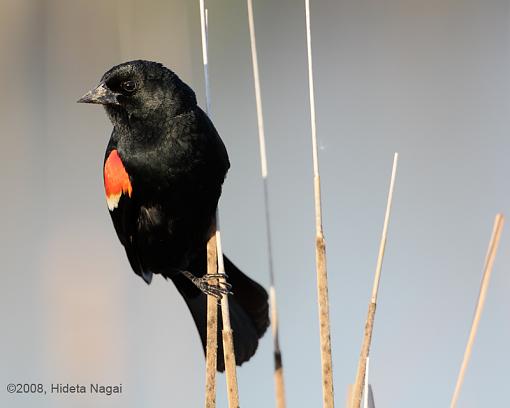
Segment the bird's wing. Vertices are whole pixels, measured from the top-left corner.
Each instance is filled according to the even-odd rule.
[[[131,266],[135,273],[142,277],[149,284],[152,278],[152,273],[144,268],[136,249],[136,233],[140,210],[140,207],[133,195],[133,185],[137,185],[134,179],[126,170],[121,157],[116,148],[115,137],[113,134],[106,151],[103,168],[104,181],[106,200],[109,211],[115,230],[120,241],[124,247]]]

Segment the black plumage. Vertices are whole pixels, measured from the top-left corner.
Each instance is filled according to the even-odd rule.
[[[198,329],[204,348],[206,340],[206,296],[185,273],[200,280],[206,273],[206,243],[212,232],[211,228],[225,176],[230,166],[227,151],[213,124],[197,104],[194,92],[171,71],[158,63],[139,60],[117,65],[104,74],[98,87],[82,97],[79,102],[98,103],[103,105],[114,127],[105,155],[105,184],[110,212],[117,235],[125,249],[132,269],[149,284],[154,273],[172,280],[188,305]],[[269,324],[267,292],[261,286],[242,273],[226,256],[225,267],[234,294],[229,298],[231,319],[237,363],[241,364],[254,354],[260,338]],[[218,354],[218,370],[225,369],[221,348]],[[109,157],[120,157],[120,165]]]

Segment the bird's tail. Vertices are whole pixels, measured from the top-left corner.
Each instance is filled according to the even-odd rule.
[[[245,275],[225,256],[224,259],[225,269],[233,294],[229,296],[229,308],[231,325],[233,333],[235,355],[237,366],[248,360],[255,354],[260,339],[269,325],[269,313],[268,296],[266,290],[260,285]],[[172,280],[183,297],[192,315],[199,332],[205,353],[207,331],[206,327],[207,313],[207,297],[188,279],[180,274]],[[224,365],[223,348],[221,332],[223,326],[221,316],[221,312],[218,306],[218,354],[217,367],[218,371],[224,371]],[[200,276],[205,269],[206,261],[200,256],[200,268],[192,267],[192,272]]]

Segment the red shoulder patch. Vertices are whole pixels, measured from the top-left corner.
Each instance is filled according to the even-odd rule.
[[[122,194],[126,194],[130,197],[132,193],[132,188],[129,176],[116,149],[112,150],[107,159],[104,166],[104,182],[107,202],[109,210],[111,211],[117,207]]]

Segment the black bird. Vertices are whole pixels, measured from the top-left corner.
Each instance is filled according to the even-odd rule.
[[[230,286],[210,285],[207,276],[206,242],[213,232],[212,226],[223,182],[230,165],[226,148],[211,121],[198,106],[194,92],[175,73],[156,62],[137,60],[115,66],[103,75],[98,86],[83,96],[78,102],[102,104],[113,125],[113,130],[104,159],[104,181],[107,204],[118,238],[124,247],[133,271],[149,285],[154,274],[159,274],[173,282],[184,299],[193,317],[205,350],[206,338],[206,292],[220,297],[229,293]],[[233,293],[229,298],[231,325],[233,330],[236,361],[239,365],[250,359],[257,349],[258,341],[269,325],[267,291],[244,274],[225,256],[225,268]],[[218,343],[218,371],[224,370],[221,334]],[[221,315],[218,335],[221,329]]]

